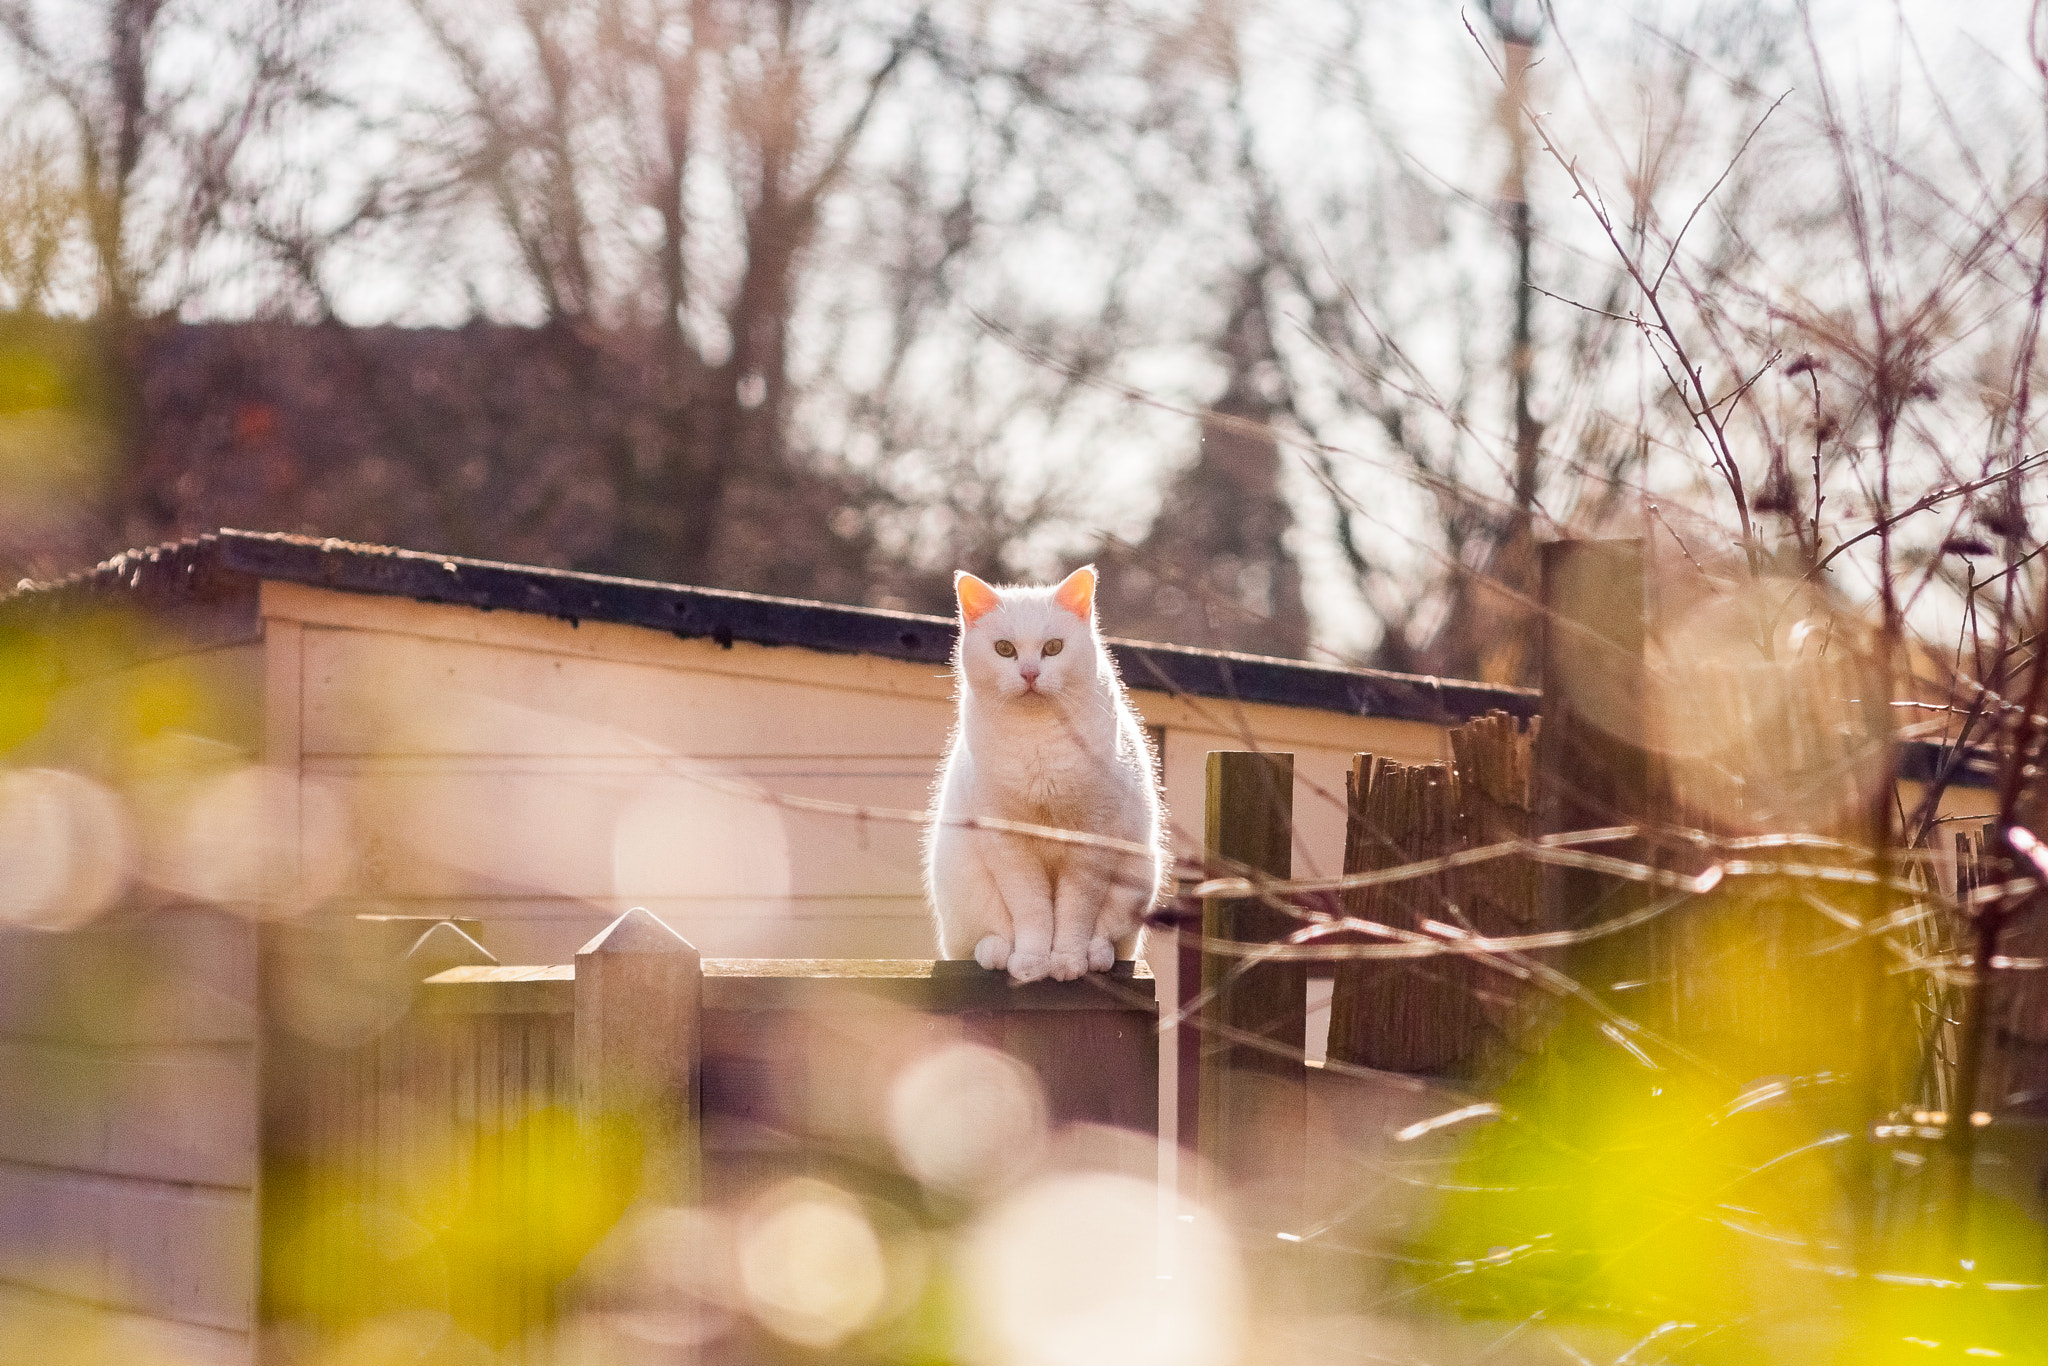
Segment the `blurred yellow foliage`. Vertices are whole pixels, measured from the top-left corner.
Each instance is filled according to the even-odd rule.
[[[300,1170],[274,1163],[266,1175],[274,1249],[264,1265],[264,1298],[269,1316],[357,1353],[394,1334],[409,1340],[443,1320],[463,1337],[499,1349],[553,1328],[570,1278],[617,1221],[632,1195],[630,1177],[638,1162],[600,1159],[623,1151],[615,1134],[602,1144],[561,1106],[537,1106],[503,1129],[441,1123],[418,1114],[377,1138],[373,1147],[329,1147]]]
[[[1413,1244],[1422,1296],[1446,1308],[1496,1319],[1620,1327],[1656,1340],[1639,1359],[1693,1362],[1857,1363],[2040,1356],[2048,1347],[2048,1292],[2041,1287],[2044,1230],[2013,1207],[1982,1195],[1965,1257],[1947,1251],[1918,1157],[1878,1155],[1874,1177],[1860,1167],[1867,1103],[1861,1080],[1894,1072],[1912,1033],[1892,1029],[1896,974],[1792,894],[1743,898],[1724,891],[1680,910],[1651,943],[1585,955],[1575,968],[1602,1008],[1577,1008],[1499,1093],[1504,1119],[1473,1131],[1450,1163],[1435,1214]],[[1683,969],[1654,976],[1646,965],[1675,962]]]

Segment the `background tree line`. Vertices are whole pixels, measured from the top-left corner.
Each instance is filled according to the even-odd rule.
[[[318,0],[7,0],[0,12],[7,109],[0,172],[0,554],[9,577],[62,573],[117,549],[224,524],[297,530],[746,589],[944,610],[950,569],[1030,575],[1083,555],[1104,559],[1112,630],[1273,653],[1330,652],[1398,668],[1529,682],[1535,542],[1563,532],[1640,531],[1704,568],[1817,561],[1857,536],[1830,574],[1843,596],[1948,628],[1967,615],[1987,556],[2023,582],[2039,305],[2042,83],[2030,47],[1968,82],[1907,23],[1789,4],[1401,6],[1387,0],[820,4],[791,0],[403,0],[370,9]],[[1917,499],[1968,483],[1930,518],[1894,518]]]

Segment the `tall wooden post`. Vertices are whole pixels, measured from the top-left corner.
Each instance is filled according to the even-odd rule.
[[[1205,1181],[1220,1179],[1238,1194],[1240,1219],[1271,1223],[1275,1232],[1290,1232],[1300,1213],[1305,1109],[1306,971],[1301,961],[1258,962],[1204,951],[1201,983],[1210,997],[1201,1013],[1203,1055],[1200,1080],[1199,1150],[1205,1160]],[[1259,752],[1211,752],[1206,767],[1205,864],[1211,875],[1237,874],[1283,880],[1291,875],[1293,754]],[[1261,898],[1208,898],[1203,907],[1204,940],[1268,944],[1284,939],[1302,922]]]
[[[1541,546],[1543,608],[1542,725],[1537,744],[1536,834],[1548,834],[1635,823],[1646,815],[1650,782],[1645,737],[1646,584],[1641,540],[1557,541]],[[1602,903],[1616,894],[1617,884],[1597,873],[1554,867],[1546,869],[1542,883],[1543,921],[1552,928],[1584,926],[1625,908]],[[1610,844],[1605,852],[1640,852]]]
[[[605,1167],[632,1183],[628,1157],[635,1147],[643,1155],[635,1190],[626,1194],[672,1202],[694,1200],[701,1184],[700,1101],[702,958],[691,944],[643,907],[625,912],[576,954],[574,1044],[579,1109],[597,1138]]]

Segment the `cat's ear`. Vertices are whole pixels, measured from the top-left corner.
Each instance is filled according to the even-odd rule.
[[[1092,619],[1092,609],[1097,577],[1095,568],[1090,564],[1075,570],[1058,585],[1053,595],[1055,603],[1085,621]]]
[[[982,616],[999,605],[1000,599],[994,588],[964,570],[955,573],[955,586],[962,624],[970,627]]]

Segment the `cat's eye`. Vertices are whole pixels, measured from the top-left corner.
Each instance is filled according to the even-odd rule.
[[[1046,641],[1042,650],[1042,657],[1050,657],[1058,654],[1062,651],[1064,644],[1063,639],[1056,638]]]
[[[1015,644],[1007,639],[994,641],[994,649],[1001,656],[1007,658],[1015,658],[1017,651]]]

